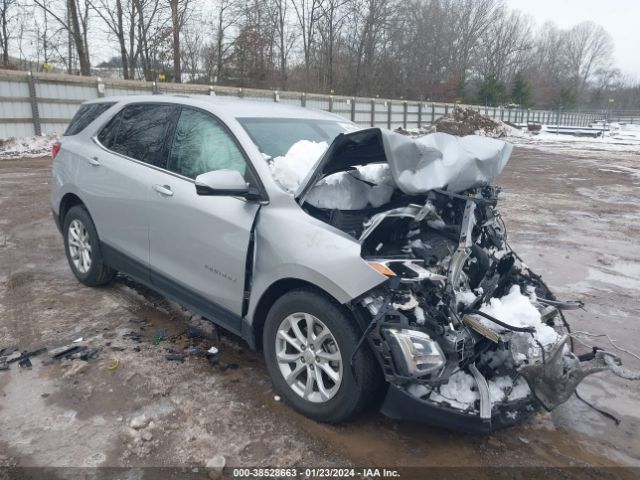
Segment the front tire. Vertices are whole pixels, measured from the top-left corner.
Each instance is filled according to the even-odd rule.
[[[359,349],[354,360],[355,379],[350,364],[351,357],[362,334],[354,319],[348,316],[333,300],[322,294],[309,289],[302,289],[289,292],[276,301],[268,313],[263,332],[263,346],[266,365],[276,390],[295,410],[317,421],[335,423],[346,420],[364,409],[374,397],[382,381],[374,359],[366,344]]]
[[[113,269],[104,264],[98,235],[90,215],[83,206],[78,205],[71,208],[64,217],[63,235],[64,237],[65,251],[69,265],[76,278],[86,286],[99,286],[108,283],[116,273]]]

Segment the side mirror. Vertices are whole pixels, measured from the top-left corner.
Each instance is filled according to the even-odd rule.
[[[195,180],[196,191],[198,195],[207,196],[239,196],[251,199],[259,198],[259,192],[248,184],[240,173],[235,170],[224,170],[217,170],[198,175]]]

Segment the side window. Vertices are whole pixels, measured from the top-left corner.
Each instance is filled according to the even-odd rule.
[[[122,116],[122,112],[120,112],[110,120],[102,129],[99,133],[97,137],[99,142],[104,146],[109,149],[111,149],[117,134],[121,116]]]
[[[247,167],[245,159],[239,148],[221,123],[206,113],[195,110],[184,108],[180,115],[175,132],[172,146],[167,165],[168,170],[193,179],[200,174],[215,170],[226,169],[236,170],[244,175]]]
[[[164,167],[164,144],[166,136],[175,109],[172,105],[150,104],[129,105],[121,112],[119,124],[115,138],[112,142],[110,149],[116,152],[152,165]]]
[[[89,124],[113,105],[114,105],[113,101],[108,103],[95,103],[82,105],[76,113],[70,123],[63,135],[66,136],[76,135],[86,128]]]

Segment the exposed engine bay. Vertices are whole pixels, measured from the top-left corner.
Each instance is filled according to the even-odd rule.
[[[558,301],[539,275],[535,274],[509,246],[505,226],[497,206],[501,189],[483,181],[462,190],[450,191],[447,187],[431,188],[423,193],[407,192],[393,175],[397,186],[382,205],[349,210],[322,207],[322,201],[305,202],[302,207],[311,215],[351,235],[361,243],[361,256],[375,269],[389,279],[384,284],[352,302],[353,311],[366,327],[361,343],[367,342],[375,353],[386,380],[391,385],[381,411],[392,418],[406,418],[409,409],[411,418],[450,428],[483,432],[518,422],[542,407],[551,410],[568,399],[586,376],[596,372],[620,368],[620,360],[614,354],[598,349],[580,357],[573,353],[570,329],[562,311],[580,308],[582,303]],[[355,160],[343,175],[353,176]],[[376,186],[356,174],[358,180]],[[327,169],[333,175],[338,169]]]

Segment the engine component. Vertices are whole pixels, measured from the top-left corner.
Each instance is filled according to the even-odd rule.
[[[499,334],[490,328],[486,327],[480,322],[469,315],[463,315],[463,322],[475,331],[481,335],[495,343],[499,343],[500,339]]]

